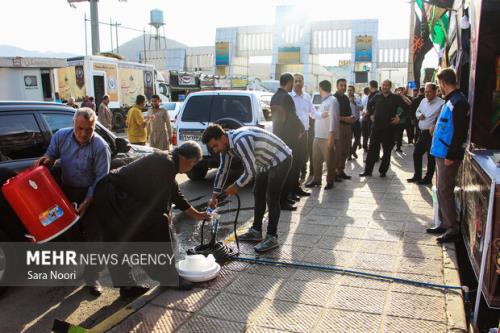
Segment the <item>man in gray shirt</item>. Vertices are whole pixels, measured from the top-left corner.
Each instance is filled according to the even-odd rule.
[[[305,186],[310,188],[321,185],[323,162],[326,162],[328,171],[327,173],[325,190],[333,189],[336,173],[335,151],[338,137],[340,122],[340,116],[339,105],[336,98],[331,93],[331,83],[326,80],[319,82],[319,91],[322,98],[322,102],[318,110],[314,113],[315,123],[315,137],[313,143],[313,168],[314,176],[312,181]]]
[[[418,126],[420,130],[420,134],[413,153],[414,169],[414,173],[413,177],[406,180],[411,183],[415,182],[421,185],[431,185],[433,176],[435,171],[435,160],[433,156],[429,154],[432,142],[432,136],[429,129],[434,125],[441,109],[444,103],[444,100],[437,96],[437,86],[433,83],[430,82],[425,85],[425,97],[420,103],[416,111],[416,118],[418,121]],[[427,165],[427,171],[425,176],[422,180],[422,158],[425,153],[427,153],[428,162]]]

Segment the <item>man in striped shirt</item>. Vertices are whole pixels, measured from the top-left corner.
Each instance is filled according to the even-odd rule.
[[[244,127],[226,132],[220,125],[210,125],[203,133],[202,142],[207,145],[208,149],[220,154],[220,165],[215,178],[214,188],[211,200],[212,209],[217,205],[217,196],[223,192],[228,195],[234,195],[254,178],[254,198],[255,202],[253,226],[244,234],[240,236],[240,240],[251,241],[261,241],[253,248],[259,252],[267,251],[278,246],[277,237],[277,227],[280,215],[280,200],[281,192],[292,164],[292,151],[284,142],[272,133],[257,127]],[[231,161],[235,156],[242,161],[244,172],[235,182],[223,190],[230,169]],[[266,202],[269,212],[269,220],[266,238],[262,241],[262,222],[266,207]]]

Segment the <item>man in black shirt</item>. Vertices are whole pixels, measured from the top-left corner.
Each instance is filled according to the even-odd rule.
[[[347,89],[347,83],[345,79],[342,78],[337,80],[337,90],[334,96],[337,100],[339,104],[340,110],[339,140],[336,146],[336,155],[337,166],[336,164],[337,172],[336,181],[340,181],[343,179],[351,179],[351,176],[346,175],[344,170],[346,161],[350,154],[352,138],[352,125],[355,119],[353,117],[349,98],[345,93]]]
[[[187,173],[202,158],[202,151],[198,144],[189,140],[174,150],[171,158],[165,153],[157,152],[139,159],[119,169],[112,171],[98,183],[94,195],[94,200],[82,222],[88,225],[86,237],[86,241],[123,242],[165,242],[165,252],[173,255],[169,225],[172,204],[194,219],[199,220],[209,219],[209,215],[204,212],[200,212],[191,206],[183,196],[175,179],[176,173]],[[134,282],[130,275],[128,266],[108,266],[115,286],[120,286],[120,295],[125,298],[137,296],[146,291],[147,287],[133,286]],[[176,281],[181,281],[174,266],[143,266],[149,276],[164,285]]]
[[[292,90],[294,78],[290,73],[283,73],[280,78],[280,88],[273,96],[270,103],[272,113],[273,125],[273,133],[286,143],[285,144],[292,149],[293,159],[292,165],[282,192],[281,199],[281,210],[297,210],[291,203],[301,199],[293,194],[299,186],[300,165],[300,161],[296,158],[301,150],[299,146],[300,139],[305,133],[304,127],[297,115],[294,102],[292,98],[289,94]]]
[[[361,122],[362,130],[362,135],[363,139],[362,142],[362,146],[365,152],[368,151],[368,142],[371,132],[372,123],[370,117],[368,113],[368,110],[363,110],[362,117],[362,124]],[[378,95],[378,82],[374,80],[372,80],[369,84],[369,88],[368,103],[377,93]]]
[[[390,158],[392,149],[394,145],[394,135],[395,127],[399,122],[399,118],[396,113],[399,106],[404,109],[402,116],[407,116],[409,109],[409,105],[405,103],[401,96],[391,93],[392,82],[386,79],[382,84],[382,93],[375,95],[368,103],[368,112],[373,123],[372,133],[371,133],[368,153],[364,172],[359,175],[362,177],[371,176],[375,162],[378,159],[381,143],[383,148],[383,155],[379,170],[381,178],[385,176],[390,164]]]

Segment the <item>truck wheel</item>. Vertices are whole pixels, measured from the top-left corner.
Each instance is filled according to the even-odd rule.
[[[191,180],[200,180],[204,179],[208,171],[208,167],[206,166],[194,166],[187,174],[188,178]]]
[[[114,114],[113,112],[113,120],[114,128],[117,129],[123,129],[125,126],[125,119],[124,115],[119,112],[115,112]]]
[[[6,260],[4,252],[2,248],[0,246],[0,281],[2,281],[6,268]],[[0,231],[0,242],[7,242],[10,240],[9,239],[5,233],[1,230]],[[6,291],[7,287],[1,286],[0,287],[0,297]]]

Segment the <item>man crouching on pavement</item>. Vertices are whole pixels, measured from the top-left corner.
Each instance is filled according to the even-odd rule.
[[[254,198],[255,202],[253,226],[244,234],[238,237],[243,241],[260,241],[254,248],[258,253],[278,247],[277,236],[277,227],[280,215],[280,196],[292,163],[292,151],[284,142],[272,133],[257,127],[244,127],[226,132],[220,125],[210,125],[203,133],[202,142],[215,153],[220,153],[220,165],[216,175],[213,194],[209,205],[213,208],[217,205],[217,196],[221,193],[228,174],[233,157],[240,158],[244,167],[244,172],[235,183],[228,186],[224,192],[228,195],[234,195],[255,177],[254,190]],[[266,238],[262,241],[262,222],[266,207],[266,202],[269,212],[269,220]]]
[[[171,158],[167,153],[157,152],[139,159],[117,170],[113,170],[98,183],[94,195],[94,200],[85,217],[92,226],[89,240],[109,242],[165,242],[165,251],[173,253],[169,224],[171,217],[170,213],[172,202],[177,207],[195,220],[202,220],[210,218],[207,213],[198,211],[189,204],[183,196],[175,179],[177,173],[187,173],[202,157],[201,147],[195,142],[189,140],[174,150]],[[147,291],[148,287],[138,286],[131,275],[129,267],[107,265],[115,285],[118,280],[128,279],[126,284],[120,287],[120,294],[122,298],[135,297]],[[190,289],[191,285],[179,278],[174,265],[157,267],[143,266],[144,270],[153,279],[165,285],[162,281],[172,281],[173,277],[178,279],[180,288]]]

